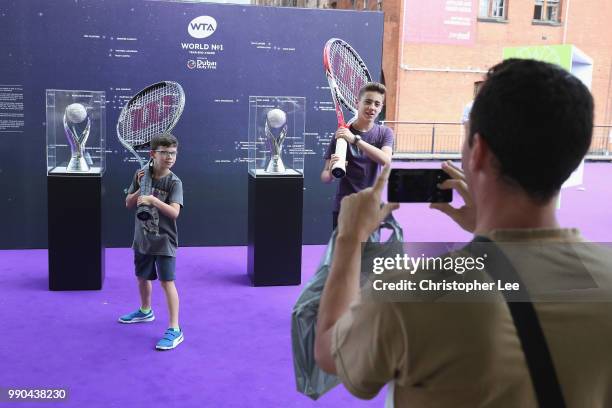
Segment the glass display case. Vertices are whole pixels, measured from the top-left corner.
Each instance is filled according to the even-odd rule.
[[[46,132],[47,154],[47,174],[82,175],[102,174],[105,169],[105,138],[106,132],[105,91],[66,90],[46,89]]]
[[[288,96],[249,96],[249,126],[248,130],[249,144],[248,169],[250,174],[255,177],[286,176],[303,176],[304,164],[305,98]]]

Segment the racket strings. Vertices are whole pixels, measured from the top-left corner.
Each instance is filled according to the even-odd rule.
[[[338,86],[341,95],[350,108],[356,110],[359,99],[359,92],[364,85],[370,81],[367,71],[357,56],[341,43],[333,43],[330,49],[330,66],[332,74]]]
[[[153,87],[130,101],[126,109],[124,117],[119,126],[120,133],[125,142],[135,147],[147,144],[155,135],[166,132],[174,126],[182,111],[182,101],[184,98],[181,91],[177,87],[170,84],[166,84],[158,87]]]

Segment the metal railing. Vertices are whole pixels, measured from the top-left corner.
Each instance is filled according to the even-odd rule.
[[[464,133],[463,125],[458,122],[425,122],[403,121],[385,121],[382,123],[393,129],[395,134],[394,159],[454,159],[460,157]],[[593,127],[593,136],[591,146],[585,159],[592,160],[607,160],[612,161],[612,125],[598,125]]]
[[[586,158],[592,160],[607,160],[612,161],[612,125],[596,125],[593,129],[593,136],[591,146],[587,154]]]

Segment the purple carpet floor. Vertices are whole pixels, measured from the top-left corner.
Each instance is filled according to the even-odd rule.
[[[181,299],[181,324],[185,333],[185,341],[175,350],[157,353],[153,347],[167,326],[167,315],[163,293],[158,284],[154,284],[153,305],[157,319],[147,324],[123,325],[116,322],[118,316],[138,307],[138,296],[132,269],[132,254],[130,249],[106,249],[106,280],[102,291],[53,292],[47,291],[47,250],[18,250],[0,251],[0,320],[3,330],[0,352],[0,387],[27,388],[68,388],[69,399],[60,403],[0,403],[5,406],[88,407],[383,407],[384,391],[372,401],[361,401],[352,397],[340,385],[315,403],[295,391],[290,340],[290,310],[302,287],[251,287],[246,274],[246,247],[209,247],[205,248],[180,248],[177,260],[177,285]],[[610,212],[612,197],[612,164],[588,163],[583,186],[563,190],[559,218],[562,225],[579,227],[589,240],[612,243],[612,218]],[[443,215],[419,204],[402,206],[395,214],[404,226],[405,241],[466,241],[470,238]],[[302,282],[306,282],[312,275],[324,250],[324,246],[305,246],[303,250]]]

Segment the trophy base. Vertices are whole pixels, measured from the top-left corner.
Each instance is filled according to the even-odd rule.
[[[90,168],[87,162],[84,157],[72,157],[67,166],[66,169],[67,172],[89,172]]]
[[[267,167],[266,168],[266,172],[271,173],[284,173],[285,171],[286,170],[282,160],[279,156],[273,156],[270,161]]]
[[[268,174],[262,177],[254,177],[251,173],[248,178],[248,228],[247,273],[253,286],[297,285],[301,284],[302,236],[302,230],[304,183],[303,177]],[[280,219],[285,222],[269,222]],[[277,199],[282,196],[282,200]]]
[[[49,289],[53,291],[82,290],[101,290],[105,279],[105,242],[103,238],[104,223],[103,210],[103,178],[101,173],[93,174],[73,173],[79,176],[66,176],[65,172],[47,176],[48,250],[48,273]],[[75,234],[75,229],[81,221],[87,223],[87,236],[80,234]]]
[[[84,154],[84,155],[86,162],[89,166],[93,166],[93,161],[89,152],[86,151]]]

